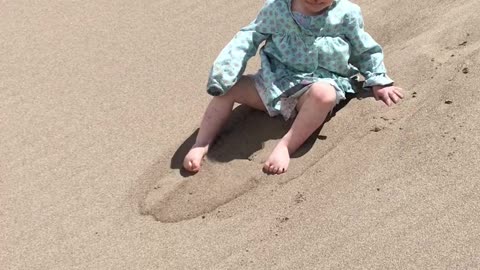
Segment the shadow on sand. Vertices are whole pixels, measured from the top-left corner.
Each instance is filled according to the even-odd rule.
[[[237,159],[248,159],[256,152],[262,149],[265,141],[279,139],[286,133],[293,123],[293,119],[286,122],[280,116],[272,118],[265,113],[255,110],[243,105],[235,108],[229,121],[212,146],[208,154],[208,158],[214,161],[224,163]],[[319,134],[324,124],[329,121],[354,98],[364,98],[369,96],[364,94],[349,94],[346,99],[339,103],[325,121],[307,140],[302,147],[293,154],[291,158],[297,158],[306,154],[313,146],[316,140],[327,140],[326,136],[320,136]],[[194,133],[189,136],[176,151],[171,159],[170,169],[180,169],[180,174],[185,177],[191,176],[192,174],[183,169],[183,159],[193,145],[198,132],[198,128]]]

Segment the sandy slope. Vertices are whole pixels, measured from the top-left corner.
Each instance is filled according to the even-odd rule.
[[[10,0],[0,3],[0,255],[0,265],[6,269],[269,269],[332,269],[370,268],[385,269],[480,268],[480,152],[480,78],[479,2],[475,0],[451,1],[439,0],[417,1],[370,0],[358,1],[363,9],[368,31],[384,46],[389,73],[405,90],[406,98],[401,105],[388,109],[370,98],[353,98],[339,110],[293,159],[289,173],[279,177],[265,176],[260,170],[262,162],[289,125],[243,107],[236,108],[233,118],[213,149],[203,171],[192,177],[183,177],[178,168],[182,158],[191,143],[209,97],[203,90],[209,66],[219,51],[238,29],[253,19],[261,1],[166,1],[118,1],[25,3]],[[254,59],[248,71],[254,71],[258,61]]]

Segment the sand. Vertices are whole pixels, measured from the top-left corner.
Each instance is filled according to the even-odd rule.
[[[337,109],[335,114],[293,158],[288,173],[281,176],[267,176],[261,172],[262,163],[290,124],[241,106],[237,107],[200,173],[191,177],[180,170],[181,160],[192,143],[203,112],[210,98],[204,91],[210,64],[239,28],[253,19],[262,1],[193,0],[189,1],[52,1],[44,2],[4,1],[0,3],[0,261],[1,269],[474,269],[480,269],[480,77],[480,15],[480,2],[476,0],[445,1],[439,0],[414,1],[376,0],[357,1],[363,9],[367,30],[383,46],[388,73],[404,91],[406,97],[400,105],[388,108],[370,97],[356,96]],[[254,72],[259,65],[255,57],[246,72]]]

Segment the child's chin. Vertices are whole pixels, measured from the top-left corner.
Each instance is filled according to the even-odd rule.
[[[310,11],[310,14],[313,15],[319,15],[323,13],[326,9],[321,9],[317,10],[314,10]]]
[[[324,12],[328,7],[319,7],[317,8],[311,8],[309,12],[312,14],[319,14]]]

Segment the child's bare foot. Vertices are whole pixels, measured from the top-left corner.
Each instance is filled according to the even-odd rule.
[[[202,160],[207,153],[208,151],[208,146],[198,146],[194,145],[187,154],[184,159],[183,166],[187,171],[194,172],[198,172],[200,169]]]
[[[280,141],[274,149],[265,163],[263,169],[265,173],[274,174],[281,174],[286,172],[288,168],[290,157],[289,151],[287,145],[281,141]]]

